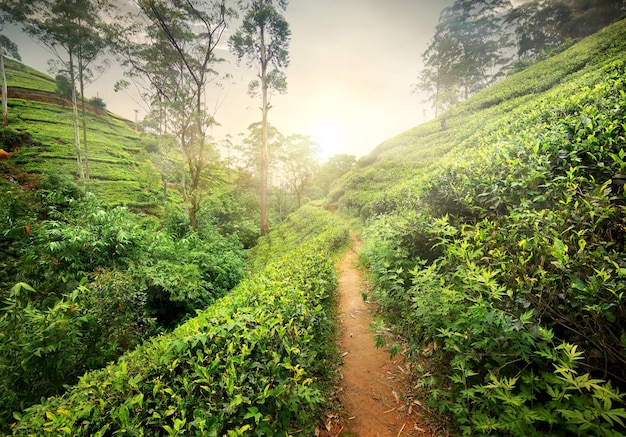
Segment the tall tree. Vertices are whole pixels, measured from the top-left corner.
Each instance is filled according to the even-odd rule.
[[[291,194],[296,196],[297,204],[297,208],[302,207],[302,199],[305,189],[310,186],[314,175],[316,173],[318,166],[319,145],[310,136],[294,134],[287,137],[282,146],[279,158],[281,162],[281,176],[284,182],[287,186]]]
[[[99,30],[103,11],[113,6],[108,0],[30,0],[26,2],[19,0],[4,0],[0,4],[0,10],[9,15],[11,19],[20,24],[27,33],[48,48],[57,57],[56,70],[68,73],[72,84],[72,94],[74,141],[80,178],[88,178],[88,155],[86,139],[86,126],[84,110],[84,85],[91,72],[90,66],[102,53],[106,45]],[[85,152],[83,157],[80,144],[79,133],[78,104],[76,87],[78,83],[81,88],[81,97],[83,104],[83,138],[85,142]]]
[[[535,0],[522,4],[511,11],[507,17],[507,22],[513,26],[515,43],[517,47],[517,62],[524,61],[532,61],[538,58],[546,51],[558,47],[565,41],[566,37],[563,33],[562,28],[563,24],[572,20],[572,9],[562,1]]]
[[[2,126],[3,128],[8,126],[8,108],[7,103],[8,95],[7,82],[4,61],[4,57],[8,55],[18,60],[21,60],[17,45],[4,35],[0,35],[0,72],[2,83]],[[4,25],[5,16],[0,16],[0,32]]]
[[[507,21],[513,28],[517,47],[518,67],[523,67],[528,63],[539,59],[570,40],[575,41],[594,33],[603,27],[626,16],[626,2],[622,0],[533,0],[522,4],[513,9],[507,17]]]
[[[101,23],[98,18],[111,6],[107,1],[98,0],[96,1],[83,1],[75,11],[76,16],[75,21],[77,25],[76,29],[79,35],[79,39],[80,43],[77,47],[77,56],[78,82],[81,105],[82,130],[85,171],[85,179],[90,180],[86,111],[86,103],[85,88],[86,84],[92,80],[94,63],[99,59],[108,47],[108,43],[105,36]],[[102,63],[94,66],[98,71],[102,71],[107,67],[106,63]]]
[[[422,55],[425,67],[421,74],[417,87],[429,93],[437,113],[460,100],[465,99],[489,85],[502,76],[508,62],[506,51],[509,46],[508,35],[503,32],[503,21],[506,14],[512,7],[510,0],[456,0],[453,5],[444,9],[441,14],[434,36],[427,49]]]
[[[455,105],[458,101],[458,92],[459,84],[454,69],[454,65],[459,61],[461,54],[457,43],[454,37],[445,29],[438,27],[436,32],[427,50],[423,53],[424,67],[419,76],[416,91],[420,90],[425,91],[435,110],[435,116],[439,116],[443,112],[449,107]]]
[[[288,23],[280,11],[286,11],[288,0],[241,0],[239,4],[244,16],[241,26],[235,34],[230,37],[229,44],[231,49],[240,61],[245,57],[249,66],[258,68],[257,80],[251,81],[249,91],[252,96],[257,96],[260,87],[262,119],[261,155],[260,220],[260,235],[265,235],[270,231],[267,216],[268,164],[268,113],[270,109],[269,92],[273,90],[282,93],[286,92],[286,77],[282,69],[289,65],[288,50],[291,34]]]
[[[133,3],[138,9],[131,14],[133,19],[120,35],[132,35],[131,44],[120,44],[121,52],[126,54],[125,63],[127,67],[136,68],[148,79],[154,90],[152,101],[158,102],[167,111],[171,126],[179,141],[185,168],[182,177],[183,194],[188,205],[188,214],[191,226],[195,229],[202,196],[201,183],[203,179],[203,172],[215,153],[208,131],[215,122],[215,111],[210,111],[207,105],[207,86],[219,76],[215,66],[222,60],[216,56],[216,51],[233,11],[227,7],[226,0],[137,0]],[[187,174],[190,181],[187,186]]]

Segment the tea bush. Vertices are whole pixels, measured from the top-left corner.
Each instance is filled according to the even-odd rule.
[[[44,295],[48,289],[55,293],[73,290],[84,277],[90,278],[98,269],[107,268],[126,272],[143,291],[152,294],[155,309],[169,302],[184,302],[187,307],[186,313],[192,313],[194,309],[203,307],[232,288],[243,277],[244,257],[240,243],[233,238],[225,238],[211,228],[204,229],[202,236],[187,229],[187,233],[177,236],[154,229],[154,224],[122,207],[107,207],[91,194],[65,187],[59,182],[58,186],[46,189],[44,184],[28,201],[23,194],[7,193],[7,203],[0,208],[9,219],[16,223],[15,231],[7,230],[4,235],[16,235],[6,240],[7,250],[12,251],[14,282],[27,282]],[[15,205],[28,204],[33,213],[26,216],[14,211]],[[17,230],[22,229],[22,223],[29,226],[28,238]]]
[[[153,435],[286,435],[297,430],[308,430],[311,435],[321,407],[325,401],[322,376],[328,373],[328,359],[333,352],[334,294],[336,287],[334,256],[347,239],[347,230],[340,220],[325,212],[306,207],[293,216],[290,223],[300,223],[304,231],[315,229],[304,237],[299,229],[291,231],[288,223],[270,234],[268,240],[294,232],[291,242],[259,272],[248,277],[233,291],[170,333],[154,339],[121,357],[117,363],[85,375],[62,396],[49,398],[43,403],[16,414],[17,422],[13,427],[13,435],[107,435],[118,434]],[[257,256],[269,261],[269,255],[260,250]]]
[[[3,295],[0,312],[0,364],[3,370],[0,375],[0,425],[2,430],[11,420],[12,410],[32,404],[40,400],[42,396],[63,392],[65,383],[75,380],[86,369],[82,362],[89,346],[83,334],[89,318],[82,312],[78,302],[78,291],[67,294],[60,299],[55,299],[44,308],[34,305],[31,299],[36,291],[26,284],[18,283]]]
[[[225,238],[209,227],[200,235],[191,231],[179,238],[157,228],[160,222],[141,218],[124,207],[110,208],[66,178],[43,177],[36,190],[25,190],[15,184],[0,192],[0,217],[7,225],[0,233],[0,326],[1,330],[0,359],[5,370],[0,377],[0,431],[5,430],[14,410],[26,407],[46,396],[61,393],[66,384],[72,384],[87,370],[100,368],[160,330],[168,330],[225,294],[243,278],[245,263],[243,249],[234,237]]]
[[[420,168],[420,174],[389,185],[377,184],[378,194],[352,176],[344,179],[348,203],[359,198],[358,209],[368,222],[362,256],[371,273],[380,302],[389,310],[389,318],[407,339],[409,357],[422,374],[416,390],[428,400],[432,411],[451,417],[454,431],[464,435],[623,435],[626,431],[626,314],[623,295],[626,288],[626,213],[623,187],[613,180],[626,169],[626,67],[623,61],[626,21],[622,21],[545,63],[538,64],[467,101],[447,114],[447,128],[437,140],[428,124],[411,132],[418,136],[410,153],[405,142],[378,154],[366,172],[392,174],[394,158],[399,169]],[[430,152],[414,162],[407,158],[432,144],[435,150],[452,139],[448,153],[433,161]]]

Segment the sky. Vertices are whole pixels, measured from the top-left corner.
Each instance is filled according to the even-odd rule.
[[[429,104],[424,102],[424,97],[410,93],[422,66],[421,55],[427,48],[442,9],[452,4],[453,0],[291,0],[285,14],[292,33],[289,49],[290,63],[286,70],[288,89],[286,94],[272,96],[269,122],[285,135],[299,134],[312,136],[321,148],[321,160],[343,153],[362,157],[384,141],[431,118],[433,114]],[[245,62],[238,66],[233,56],[229,54],[225,39],[220,54],[229,61],[220,67],[234,76],[219,90],[209,89],[209,105],[219,108],[215,116],[221,126],[214,128],[213,137],[219,141],[230,135],[233,142],[240,142],[249,125],[261,119],[260,100],[247,95],[248,84],[257,71],[246,67]],[[113,92],[113,83],[123,78],[121,69],[115,64],[85,90],[86,97],[100,96],[109,110],[131,120],[142,119],[145,107],[132,91]],[[48,73],[46,61],[54,57],[13,27],[7,27],[2,31],[17,44],[23,63]]]

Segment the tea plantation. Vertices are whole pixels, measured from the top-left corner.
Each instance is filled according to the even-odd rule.
[[[388,140],[359,162],[358,168],[346,176],[333,195],[343,212],[362,220],[366,245],[362,255],[376,285],[379,300],[388,310],[387,322],[407,341],[407,353],[419,378],[416,388],[433,415],[448,417],[451,432],[466,435],[584,435],[613,436],[624,435],[626,375],[626,199],[623,188],[626,157],[626,24],[623,20],[586,39],[562,53],[514,75],[477,94],[437,119]]]
[[[621,436],[626,434],[626,200],[626,21],[620,21],[549,59],[536,64],[471,97],[438,118],[388,140],[366,156],[335,187],[328,202],[339,205],[338,213],[360,228],[365,244],[361,256],[385,313],[385,321],[410,363],[423,412],[453,435],[488,436]],[[212,436],[312,434],[332,390],[337,353],[335,347],[335,255],[344,247],[349,234],[343,219],[307,205],[258,242],[250,257],[248,274],[233,290],[210,294],[208,278],[191,274],[154,244],[141,246],[141,226],[132,239],[123,233],[109,234],[102,258],[119,249],[124,261],[128,253],[157,254],[179,275],[190,274],[209,295],[196,314],[174,329],[129,349],[115,362],[83,375],[77,383],[15,413],[6,429],[15,435],[203,435]],[[137,148],[138,134],[112,119],[94,137],[95,192],[106,200],[121,187],[129,206],[150,207],[157,193],[149,187],[154,169]],[[41,120],[32,134],[33,142],[14,157],[29,172],[63,168],[72,158],[71,148],[48,127],[37,103],[15,99],[11,104],[29,116],[11,120],[18,127]],[[3,195],[14,203],[0,210],[14,225],[0,240],[11,256],[24,252],[30,219],[47,219],[41,242],[52,235],[60,214],[47,216],[38,210],[21,209],[22,197]],[[190,260],[199,268],[220,263],[200,256],[203,245],[215,241],[232,249],[232,266],[241,265],[236,243],[209,233],[161,237],[177,253],[194,253]],[[70,286],[45,315],[55,334],[64,329],[62,316],[80,326]],[[52,255],[71,239],[60,239],[39,249],[48,258],[32,258],[29,273],[50,262],[76,262],[76,258]],[[13,287],[10,295],[21,314],[37,315],[28,297],[31,287],[25,279]],[[159,290],[181,291],[181,286],[165,281],[158,263],[138,265]],[[91,215],[120,227],[129,211],[86,205]],[[109,271],[102,271],[99,284],[127,284]],[[8,299],[0,323],[17,323]],[[21,342],[0,357],[10,357],[16,370]],[[130,261],[117,273],[132,276],[136,263]],[[108,144],[108,129],[114,130],[123,143]],[[76,272],[97,272],[100,264],[77,268]],[[63,221],[80,228],[80,213]],[[43,199],[41,204],[57,212],[55,200]],[[4,270],[21,268],[17,261],[5,262]],[[68,279],[81,291],[79,275]],[[83,241],[101,240],[86,232]],[[41,285],[55,275],[41,275]],[[51,353],[40,345],[39,354]]]

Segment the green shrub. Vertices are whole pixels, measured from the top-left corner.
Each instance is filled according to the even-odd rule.
[[[20,291],[15,309],[3,314],[3,341],[7,378],[16,378],[16,387],[6,389],[7,401],[0,403],[0,429],[5,429],[12,410],[26,407],[44,396],[62,391],[64,384],[71,384],[85,371],[103,366],[159,330],[170,329],[225,294],[239,282],[243,275],[245,263],[242,248],[236,238],[226,238],[207,226],[202,235],[188,232],[182,239],[157,230],[158,222],[145,220],[124,208],[107,207],[70,180],[60,177],[43,177],[37,191],[27,191],[16,187],[0,192],[0,216],[9,225],[0,232],[0,299],[8,298],[10,288]],[[49,352],[39,367],[28,364],[30,350],[40,348],[39,344],[47,341],[54,346],[54,353]],[[59,338],[45,337],[56,329],[67,305],[73,306],[73,324],[58,332]],[[42,330],[44,338],[34,335],[28,340],[28,331],[34,329]],[[31,381],[37,372],[48,372],[48,376],[40,378],[41,383]],[[3,381],[3,387],[9,387],[9,382]]]
[[[267,263],[263,271],[246,279],[234,290],[169,334],[155,339],[126,354],[115,364],[86,375],[63,396],[51,398],[16,415],[18,421],[13,428],[14,435],[106,435],[122,433],[145,435],[287,435],[297,430],[312,434],[326,397],[323,377],[328,375],[328,359],[333,355],[334,293],[336,287],[334,254],[345,243],[347,231],[340,220],[310,208],[304,208],[291,222],[306,222],[317,230],[305,239],[294,237],[300,243]],[[289,235],[289,224],[275,231],[280,235]],[[258,253],[262,258],[269,259],[269,255]]]
[[[48,396],[62,392],[66,383],[74,383],[86,368],[83,360],[88,344],[83,336],[84,326],[88,323],[89,317],[85,315],[78,301],[78,292],[69,293],[59,299],[51,298],[41,305],[34,304],[31,297],[36,291],[26,284],[18,283],[3,297],[0,312],[0,364],[3,370],[0,375],[0,429],[5,429],[12,419],[11,412],[40,400],[42,396]]]
[[[89,99],[89,103],[97,110],[95,111],[102,111],[106,110],[106,105],[103,99],[99,97],[93,97]]]
[[[148,306],[156,316],[162,312],[168,314],[167,324],[177,321],[185,315],[192,314],[195,309],[204,307],[236,285],[243,275],[244,266],[243,253],[239,243],[232,238],[226,238],[209,228],[205,229],[203,236],[186,229],[182,237],[174,236],[145,227],[136,215],[122,207],[111,208],[103,205],[89,193],[78,199],[66,195],[61,191],[42,191],[44,210],[48,217],[32,228],[31,237],[21,251],[17,265],[17,279],[29,283],[37,289],[72,290],[84,277],[89,277],[102,268],[127,272],[139,289],[148,294]],[[166,306],[176,302],[181,303],[179,311],[170,311]],[[183,233],[180,228],[173,231]]]
[[[8,152],[12,152],[18,149],[24,145],[24,140],[19,132],[11,128],[7,128],[0,129],[0,148]]]
[[[74,289],[81,279],[102,266],[125,268],[132,258],[136,258],[146,235],[142,233],[133,214],[124,208],[107,208],[97,202],[94,196],[89,194],[79,202],[58,199],[57,193],[49,193],[54,202],[71,202],[71,208],[49,209],[50,219],[40,222],[33,228],[30,247],[20,258],[20,273],[19,280],[30,283],[37,288],[63,289],[70,290]]]
[[[241,190],[239,191],[226,191],[204,199],[199,214],[199,222],[200,234],[205,228],[209,230],[217,229],[222,235],[232,236],[239,240],[245,249],[250,249],[256,245],[259,237],[259,224],[258,199],[256,195]]]
[[[455,431],[467,435],[619,435],[625,434],[626,344],[626,312],[624,307],[626,230],[624,190],[612,178],[626,169],[626,89],[623,38],[618,42],[607,35],[624,35],[626,22],[621,22],[593,39],[595,59],[584,52],[591,40],[559,55],[565,64],[539,64],[474,97],[448,114],[448,130],[436,135],[426,125],[411,132],[417,136],[414,153],[446,143],[450,151],[431,166],[430,156],[419,162],[408,160],[407,147],[396,144],[386,153],[380,149],[365,174],[393,173],[394,159],[403,156],[396,168],[421,167],[422,173],[402,182],[378,185],[379,194],[374,194],[353,175],[345,195],[369,221],[363,258],[372,274],[380,302],[390,311],[391,320],[408,341],[408,355],[417,367],[426,354],[431,365],[424,365],[419,389],[435,411],[451,417]]]
[[[85,287],[80,287],[78,298],[82,305],[84,313],[89,317],[89,324],[83,332],[83,336],[90,347],[83,360],[87,369],[93,369],[100,368],[119,357],[123,352],[134,348],[144,340],[154,334],[156,330],[154,311],[148,307],[148,296],[145,289],[138,282],[127,273],[109,269],[100,269],[90,276],[90,280]]]
[[[593,359],[584,356],[574,344],[557,340],[553,330],[544,326],[549,319],[546,308],[535,304],[536,295],[505,286],[510,266],[504,261],[506,248],[491,248],[489,238],[495,231],[495,223],[482,222],[478,227],[465,226],[454,236],[454,227],[446,226],[447,236],[442,238],[446,248],[445,256],[432,263],[420,262],[409,272],[412,285],[407,288],[399,270],[390,265],[372,270],[379,284],[378,293],[381,302],[393,312],[395,322],[409,343],[409,356],[417,361],[425,352],[430,358],[431,365],[422,377],[421,388],[427,391],[431,406],[441,414],[451,414],[459,430],[466,435],[573,435],[618,435],[624,431],[624,396],[609,383],[594,376]],[[535,272],[545,281],[551,276],[544,270]],[[578,298],[561,296],[561,302],[576,302]],[[600,332],[591,342],[607,342]],[[572,325],[571,329],[585,329],[583,325]],[[554,251],[555,263],[561,255]],[[599,319],[590,315],[591,319],[598,325]],[[608,371],[620,372],[616,366]],[[507,241],[501,235],[499,241]]]
[[[59,74],[55,77],[56,87],[56,91],[55,91],[58,96],[63,98],[71,102],[72,96],[72,83],[69,77],[65,74]]]
[[[148,296],[148,305],[161,324],[168,326],[178,322],[185,316],[193,314],[194,310],[205,307],[234,287],[243,277],[245,263],[242,250],[238,242],[232,238],[228,239],[214,232],[210,233],[206,230],[202,238],[196,233],[190,233],[179,239],[172,239],[166,234],[156,234],[149,239],[145,252],[129,270],[138,283],[142,284]]]

